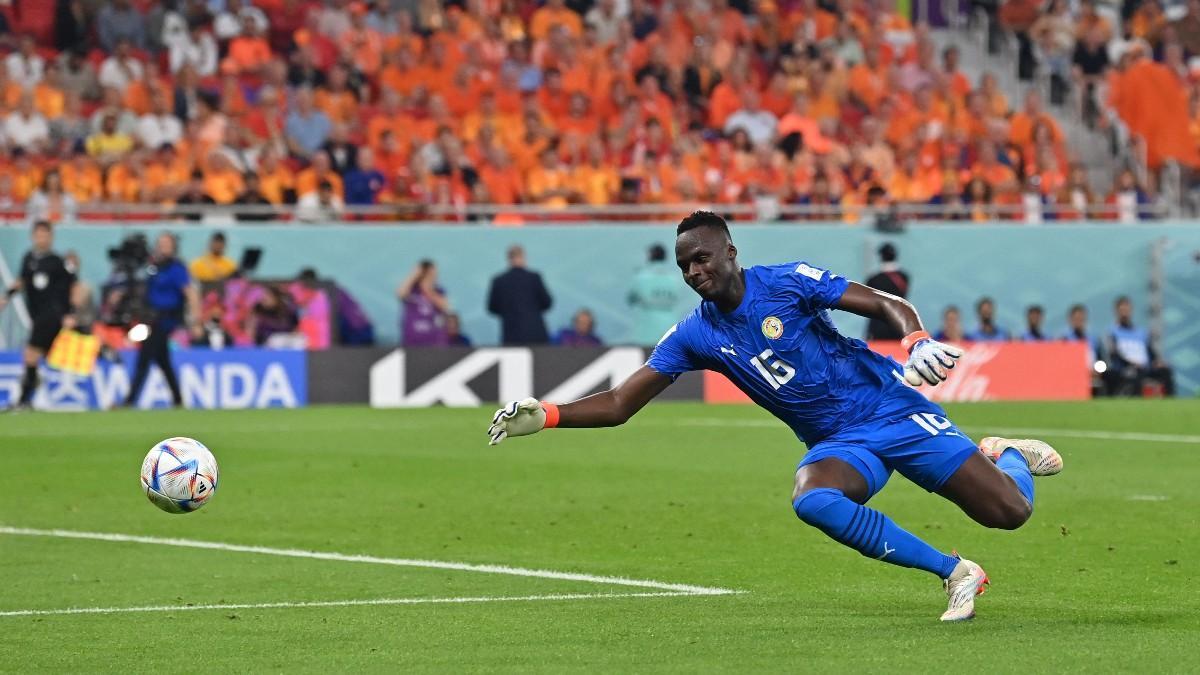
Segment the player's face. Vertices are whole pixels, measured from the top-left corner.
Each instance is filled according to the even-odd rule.
[[[684,233],[677,238],[676,247],[676,258],[685,282],[705,300],[715,301],[724,297],[730,290],[733,279],[737,276],[739,269],[736,258],[736,249],[722,231],[710,227],[700,227]]]
[[[42,227],[38,227],[33,229],[31,237],[33,246],[37,251],[47,251],[51,248],[53,241],[52,231],[48,228]]]

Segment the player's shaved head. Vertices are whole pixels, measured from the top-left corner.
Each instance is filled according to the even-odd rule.
[[[696,211],[681,221],[677,229],[676,260],[686,283],[704,299],[714,302],[724,311],[730,311],[739,304],[744,288],[736,247],[732,243],[728,227],[724,219],[713,213],[705,211]]]
[[[677,227],[677,236],[698,228],[714,228],[723,232],[726,238],[731,242],[731,237],[727,223],[722,217],[710,211],[698,210],[692,213],[681,221]]]

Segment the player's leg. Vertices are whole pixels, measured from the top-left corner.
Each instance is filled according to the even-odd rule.
[[[24,408],[30,407],[39,383],[38,368],[41,360],[50,348],[61,327],[61,318],[52,316],[38,316],[33,320],[28,341],[23,354],[24,371],[21,384],[21,393],[18,406]]]
[[[129,392],[125,402],[125,406],[130,407],[135,406],[140,395],[149,372],[149,368],[152,360],[152,347],[146,343],[152,338],[149,337],[140,344],[136,357],[134,373]]]
[[[1006,450],[994,463],[981,452],[972,453],[936,492],[958,505],[970,518],[987,527],[1003,529],[1016,529],[1025,523],[1032,514],[1034,497],[1032,476],[1026,460],[1015,450]]]
[[[833,449],[817,444],[797,472],[792,507],[804,522],[817,528],[836,541],[857,551],[864,556],[900,566],[926,570],[946,580],[959,564],[958,558],[944,554],[899,526],[887,516],[864,505],[886,482],[889,471],[879,458],[861,448],[843,445]]]
[[[160,330],[161,335],[160,340],[155,346],[155,362],[162,372],[171,392],[174,406],[182,407],[183,403],[180,389],[172,362],[168,341],[169,335]]]
[[[45,353],[44,349],[30,344],[24,348],[23,358],[24,370],[21,382],[21,392],[18,405],[25,408],[31,404],[39,383],[38,366]]]

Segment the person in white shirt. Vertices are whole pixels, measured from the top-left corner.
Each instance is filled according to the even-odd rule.
[[[25,90],[30,90],[40,82],[43,76],[45,63],[43,57],[37,54],[35,41],[31,36],[25,35],[20,40],[19,49],[6,57],[5,66],[9,79],[21,85]]]
[[[242,33],[244,21],[250,21],[260,33],[265,33],[269,27],[269,22],[265,13],[246,0],[226,0],[225,9],[214,18],[213,31],[217,40],[223,42],[231,40]]]
[[[588,11],[584,19],[585,23],[595,29],[597,42],[603,45],[613,44],[619,36],[621,25],[625,20],[628,13],[622,14],[618,9],[616,0],[599,0],[599,2]]]
[[[102,87],[111,87],[123,93],[130,84],[142,78],[144,73],[142,62],[133,56],[131,46],[128,41],[123,40],[118,42],[116,50],[107,58],[103,61],[99,73],[99,82]]]
[[[102,105],[93,112],[89,120],[89,124],[92,132],[100,132],[105,118],[111,116],[116,119],[118,132],[132,136],[136,134],[138,119],[137,115],[124,106],[122,94],[118,89],[106,87],[103,91]]]
[[[135,137],[144,148],[156,149],[165,144],[177,145],[183,134],[183,126],[179,119],[172,113],[165,95],[161,90],[155,90],[151,98],[151,111],[141,116],[138,121]]]
[[[171,45],[168,52],[170,69],[172,74],[178,73],[185,65],[190,65],[198,76],[203,78],[215,74],[218,66],[218,46],[211,32],[207,30],[203,22],[195,21],[189,24],[188,40]]]
[[[34,107],[32,94],[24,93],[21,98],[17,109],[6,116],[4,120],[4,134],[10,146],[20,147],[29,152],[40,152],[49,140],[49,126],[45,118]]]
[[[326,180],[321,180],[318,189],[301,196],[297,203],[295,215],[298,220],[311,223],[340,220],[344,209],[344,201],[333,190],[330,182]]]
[[[744,129],[752,142],[757,146],[769,143],[774,137],[778,121],[774,114],[759,107],[760,100],[757,92],[752,89],[747,89],[743,94],[743,107],[735,112],[727,119],[724,129],[726,134],[731,134],[739,128]]]

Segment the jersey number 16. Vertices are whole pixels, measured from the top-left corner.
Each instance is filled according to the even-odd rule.
[[[794,377],[795,369],[781,360],[773,359],[774,355],[773,350],[768,349],[749,360],[763,378],[777,391]]]

